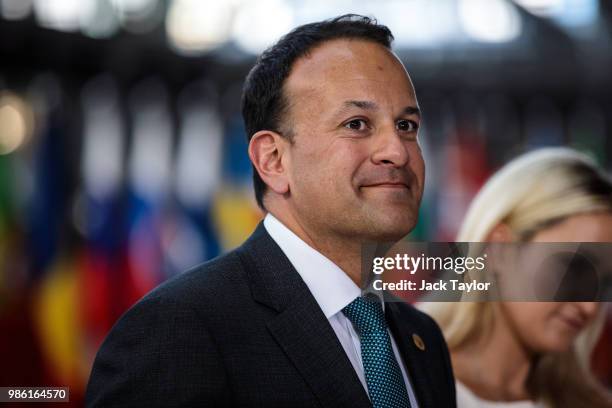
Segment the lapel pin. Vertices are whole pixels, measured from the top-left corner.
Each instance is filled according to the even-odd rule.
[[[418,334],[414,333],[416,334],[412,334],[412,337],[413,341],[417,348],[424,352],[425,348],[425,344],[421,337]]]

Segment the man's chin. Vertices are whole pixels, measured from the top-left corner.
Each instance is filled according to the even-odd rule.
[[[389,242],[394,242],[400,240],[410,233],[416,224],[416,217],[412,217],[404,215],[400,217],[391,217],[387,215],[371,221],[370,233],[372,241]]]

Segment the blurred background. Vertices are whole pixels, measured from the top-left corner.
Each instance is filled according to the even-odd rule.
[[[261,217],[252,195],[251,171],[239,106],[242,81],[259,53],[294,26],[350,12],[371,15],[390,27],[396,38],[394,46],[411,74],[425,118],[420,136],[427,164],[427,185],[419,222],[409,239],[440,241],[452,240],[472,197],[490,173],[517,154],[541,146],[567,145],[589,153],[609,171],[612,166],[612,2],[605,0],[333,0],[0,0],[0,386],[71,386],[71,405],[81,406],[86,380],[97,348],[117,318],[138,299],[162,281],[238,245],[254,228]],[[598,376],[612,388],[612,325],[610,320],[593,359]]]

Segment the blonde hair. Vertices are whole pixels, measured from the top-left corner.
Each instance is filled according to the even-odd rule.
[[[491,177],[472,202],[457,237],[458,242],[485,242],[492,231],[498,224],[503,223],[522,241],[528,241],[536,232],[573,215],[606,211],[612,212],[612,183],[587,156],[566,148],[544,148],[523,155],[509,163]],[[582,406],[596,407],[611,406],[603,390],[590,373],[590,355],[600,333],[606,312],[602,309],[594,322],[579,335],[571,351],[559,354],[542,356],[533,367],[528,386],[532,395],[556,408]],[[441,327],[450,349],[455,350],[490,332],[495,319],[493,305],[483,300],[475,302],[443,303],[425,303],[420,306],[435,319]]]

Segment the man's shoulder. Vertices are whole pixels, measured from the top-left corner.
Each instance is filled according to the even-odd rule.
[[[249,238],[238,247],[225,254],[198,265],[165,282],[153,290],[141,300],[160,298],[171,301],[176,299],[182,303],[193,301],[200,304],[207,299],[218,300],[228,296],[244,293],[255,270],[268,267],[266,261],[277,260],[280,250],[268,234],[261,221]]]
[[[220,337],[219,324],[237,304],[247,304],[244,300],[248,293],[244,267],[235,250],[180,274],[157,287],[131,307],[115,324],[101,346],[92,369],[87,391],[87,406],[183,406],[202,405],[193,401],[207,401],[213,406],[229,406],[229,397],[223,362],[217,345],[227,337]],[[236,316],[230,323],[236,325],[239,320]]]
[[[161,284],[145,296],[142,301],[158,298],[173,301],[177,301],[184,304],[197,304],[205,300],[213,300],[223,297],[226,292],[235,292],[239,287],[247,284],[246,270],[239,254],[239,249],[234,250],[198,265],[172,278]]]
[[[266,260],[277,258],[276,253],[270,251],[273,242],[268,236],[261,223],[249,238],[238,248],[194,267],[164,282],[144,296],[125,313],[120,321],[129,321],[130,318],[143,321],[147,318],[157,318],[162,312],[167,315],[167,310],[173,310],[177,313],[188,313],[199,318],[203,322],[213,324],[225,318],[227,310],[240,310],[244,312],[251,310],[256,302],[253,295],[253,282],[261,271],[267,268]]]

